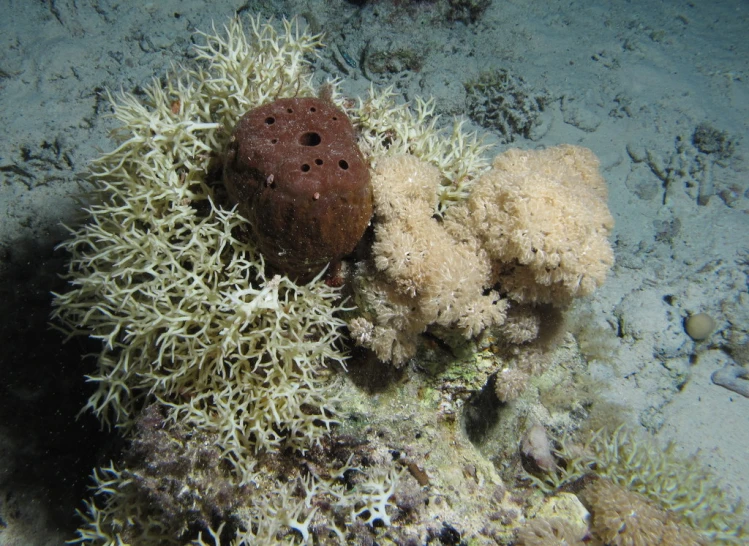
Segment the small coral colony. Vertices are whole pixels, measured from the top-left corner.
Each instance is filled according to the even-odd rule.
[[[92,162],[88,218],[62,246],[69,254],[69,291],[55,296],[54,318],[70,334],[97,338],[102,346],[87,380],[94,386],[87,408],[124,435],[127,447],[94,473],[93,495],[86,503],[75,543],[92,544],[682,544],[741,543],[740,511],[694,466],[681,464],[626,429],[586,426],[592,407],[553,421],[527,387],[552,368],[550,355],[565,341],[543,342],[544,330],[561,309],[600,286],[613,263],[606,186],[592,151],[569,144],[536,151],[509,150],[488,161],[488,148],[458,120],[448,127],[435,116],[433,101],[399,102],[390,88],[353,100],[340,94],[336,80],[313,86],[312,64],[322,38],[300,30],[296,22],[271,23],[252,18],[230,21],[224,30],[202,35],[195,62],[148,86],[143,101],[125,92],[111,99],[117,147]],[[495,422],[478,435],[475,424],[502,410],[512,427],[497,436],[497,457],[480,448]],[[584,387],[569,390],[582,399]]]

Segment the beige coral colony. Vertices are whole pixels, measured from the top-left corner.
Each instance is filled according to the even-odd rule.
[[[695,459],[684,460],[616,422],[616,412],[598,399],[559,319],[565,307],[601,286],[614,259],[609,239],[613,224],[598,160],[590,150],[568,144],[540,150],[510,149],[492,159],[480,136],[436,118],[432,100],[399,103],[392,89],[373,89],[363,98],[342,97],[334,80],[316,89],[310,62],[323,43],[293,21],[266,21],[250,17],[200,35],[194,65],[181,67],[148,87],[142,100],[124,92],[111,97],[116,147],[92,161],[86,222],[69,232],[68,292],[55,295],[54,319],[70,336],[87,335],[102,343],[87,379],[93,389],[86,409],[123,435],[126,447],[93,472],[91,495],[80,508],[81,525],[71,543],[98,545],[189,545],[354,544],[402,545],[743,544],[747,538],[742,507],[727,497]],[[544,382],[566,386],[560,394],[539,387]]]

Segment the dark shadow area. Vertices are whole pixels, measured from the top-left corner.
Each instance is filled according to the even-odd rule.
[[[89,413],[78,415],[93,388],[85,382],[84,375],[93,371],[94,359],[83,359],[84,354],[99,353],[100,343],[76,337],[63,345],[64,335],[48,326],[53,292],[65,291],[67,283],[58,276],[64,271],[65,257],[53,244],[22,240],[0,247],[0,309],[3,319],[0,325],[0,375],[0,442],[3,468],[0,474],[0,487],[6,494],[5,502],[11,504],[11,496],[16,498],[19,512],[29,505],[46,514],[48,525],[66,538],[72,538],[79,522],[74,510],[83,508],[82,500],[88,496],[89,477],[105,446],[110,444],[111,435],[102,432],[98,420]]]
[[[388,363],[381,362],[371,350],[358,347],[352,347],[350,351],[350,357],[346,364],[348,369],[347,376],[352,383],[360,389],[371,395],[387,390],[391,385],[401,380],[404,375],[406,367],[398,369]]]
[[[486,437],[487,433],[494,427],[500,417],[502,407],[505,405],[497,399],[495,392],[496,373],[489,378],[484,388],[476,393],[466,402],[462,416],[462,422],[469,439],[474,445],[478,445],[482,443]]]

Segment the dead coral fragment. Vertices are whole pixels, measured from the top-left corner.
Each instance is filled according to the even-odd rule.
[[[125,457],[128,469],[122,472],[136,493],[153,511],[157,511],[163,522],[175,530],[174,536],[196,526],[206,528],[216,519],[226,519],[249,491],[248,486],[238,486],[230,474],[231,466],[221,459],[221,452],[216,443],[217,437],[191,430],[182,423],[168,428],[164,422],[164,414],[156,404],[146,408],[136,424],[134,437]]]
[[[522,78],[502,68],[483,72],[475,79],[464,83],[467,95],[466,101],[470,117],[482,126],[499,132],[504,143],[514,142],[518,135],[530,139],[534,128],[539,124],[539,118],[550,98],[542,92],[538,93]]]
[[[728,365],[720,370],[713,372],[711,379],[714,384],[719,385],[744,396],[749,398],[749,369],[740,366]]]
[[[396,504],[396,492],[405,474],[405,469],[387,465],[368,467],[351,465],[352,456],[343,466],[326,468],[320,475],[310,472],[301,472],[293,479],[280,481],[268,466],[253,474],[252,485],[234,489],[211,490],[209,482],[197,483],[203,486],[195,491],[190,487],[196,483],[185,483],[177,498],[168,499],[174,475],[163,463],[147,471],[152,481],[146,482],[146,489],[133,481],[140,478],[140,473],[117,469],[114,465],[94,471],[93,497],[86,504],[86,512],[80,514],[85,521],[73,543],[99,545],[132,544],[142,546],[182,544],[196,536],[189,544],[211,546],[229,543],[219,540],[219,536],[234,535],[230,544],[237,546],[308,544],[317,543],[323,536],[332,540],[334,534],[338,541],[325,542],[332,544],[348,544],[352,529],[390,524],[392,518],[400,516],[400,509]],[[191,518],[199,511],[211,507],[214,501],[221,501],[209,521]],[[196,468],[193,464],[205,461],[191,462],[200,476],[216,476],[216,469]],[[186,454],[177,456],[177,463],[184,463],[195,451],[190,448]],[[229,514],[222,513],[227,508],[237,500],[243,503]],[[163,491],[154,491],[149,486],[158,484],[167,486]],[[209,452],[218,449],[212,445],[202,451]],[[154,474],[164,470],[166,475],[160,477]],[[187,519],[192,524],[188,527],[183,525]],[[195,498],[207,494],[209,498]]]

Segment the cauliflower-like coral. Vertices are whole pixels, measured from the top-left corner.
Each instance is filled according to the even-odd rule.
[[[441,221],[433,216],[439,202],[439,188],[443,186],[439,169],[408,154],[379,159],[373,180],[375,207],[375,241],[372,248],[373,261],[359,267],[358,292],[363,316],[350,324],[355,341],[374,349],[380,359],[398,365],[415,352],[415,337],[431,326],[455,329],[470,339],[490,326],[501,326],[507,317],[508,299],[500,299],[500,293],[521,304],[564,304],[591,291],[602,283],[614,257],[607,237],[614,222],[606,205],[606,185],[598,170],[598,161],[590,150],[569,145],[538,151],[511,150],[497,157],[491,170],[473,183],[466,200],[448,206]],[[538,330],[538,322],[529,318],[527,308],[518,313],[507,330],[508,338],[526,343]]]
[[[373,335],[368,346],[374,349],[380,359],[399,365],[414,352],[413,337],[432,325],[456,328],[467,337],[472,337],[488,326],[502,323],[506,304],[495,291],[491,291],[489,263],[471,240],[455,240],[432,215],[438,199],[437,190],[441,182],[438,169],[410,155],[385,157],[379,161],[373,177],[373,187],[377,220],[373,248],[374,268],[363,266],[360,272],[360,297],[363,308],[371,311],[373,326],[369,327],[360,320],[353,323],[354,336],[361,344],[364,339],[362,327],[370,328]]]
[[[513,345],[520,345],[535,340],[538,336],[541,330],[542,314],[548,314],[547,312],[539,313],[537,308],[531,305],[513,305],[508,311],[505,321],[497,330],[503,339]]]
[[[478,238],[492,261],[495,271],[495,278],[502,290],[517,302],[547,303],[558,305],[569,303],[572,298],[586,295],[602,284],[613,261],[613,253],[608,237],[613,227],[613,219],[606,205],[607,192],[605,182],[599,172],[599,162],[590,150],[576,146],[564,145],[536,151],[508,150],[495,159],[491,170],[475,182],[466,201],[447,210],[446,225],[457,233],[468,230]]]

